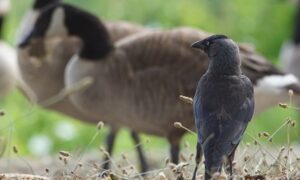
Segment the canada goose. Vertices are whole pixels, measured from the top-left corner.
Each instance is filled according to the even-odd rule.
[[[69,35],[77,37],[82,41],[82,46],[77,54],[73,56],[67,67],[65,75],[65,82],[68,87],[87,76],[94,78],[94,83],[84,91],[71,95],[71,101],[80,111],[93,118],[102,117],[122,126],[126,126],[135,131],[166,137],[171,145],[171,157],[173,162],[178,163],[179,144],[181,137],[185,134],[184,130],[174,128],[173,123],[180,120],[186,127],[194,129],[194,124],[192,108],[178,101],[179,94],[190,96],[194,94],[198,79],[207,70],[208,60],[204,53],[200,53],[190,48],[190,44],[195,41],[206,37],[210,34],[190,28],[179,28],[167,31],[156,31],[141,33],[124,38],[113,44],[104,25],[96,17],[89,13],[67,4],[58,4],[42,12],[30,34],[19,46],[22,50],[40,38]],[[263,89],[259,93],[266,91],[287,100],[287,89],[295,87],[295,93],[299,93],[298,80],[294,77],[283,85],[268,83],[273,79],[267,77],[272,77],[283,80],[287,76],[278,70],[263,58],[244,47],[240,47],[243,71],[252,81],[258,89]],[[50,28],[43,28],[45,21]],[[84,21],[84,27],[77,25]]]
[[[18,61],[21,73],[24,80],[36,97],[35,98],[39,104],[41,104],[51,98],[60,93],[60,92],[64,87],[64,72],[66,65],[70,59],[78,50],[82,43],[77,38],[71,37],[64,37],[60,38],[53,38],[41,39],[33,44],[25,50],[18,50]],[[95,123],[100,121],[108,122],[108,120],[100,117],[94,118],[87,116],[80,112],[70,103],[68,99],[65,99],[57,103],[47,106],[47,108],[51,109],[77,119],[88,122]],[[141,31],[146,31],[146,29],[141,26],[132,23],[122,22],[107,22],[106,26],[109,30],[110,35],[114,41],[131,34],[137,33]],[[33,7],[32,13],[25,17],[25,20],[22,24],[19,33],[18,41],[24,39],[25,35],[29,33],[28,29],[32,29],[36,19],[41,10],[50,4],[58,3],[58,0],[47,1],[43,0],[36,0]],[[112,152],[114,143],[119,126],[118,124],[111,126],[111,130],[106,140],[107,142],[107,150],[110,155]],[[148,168],[145,158],[143,154],[141,144],[137,148],[137,149],[141,165],[141,169],[144,173]],[[140,140],[138,136],[135,132],[131,132],[131,136],[136,144],[140,144]],[[108,157],[105,158],[103,168],[105,169],[109,168]],[[41,45],[43,41],[46,44],[45,49]],[[25,22],[31,22],[29,23],[23,23]]]
[[[295,17],[294,22],[294,29],[293,36],[291,40],[284,43],[281,50],[280,58],[283,65],[283,69],[287,72],[294,74],[296,77],[300,78],[300,2],[297,2],[297,8]]]

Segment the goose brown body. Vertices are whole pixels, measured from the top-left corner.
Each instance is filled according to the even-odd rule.
[[[190,48],[190,43],[206,37],[210,34],[189,28],[179,28],[174,30],[143,33],[125,38],[117,42],[116,47],[103,59],[96,61],[91,61],[74,57],[68,66],[66,76],[66,84],[70,85],[87,76],[91,76],[96,80],[95,84],[83,92],[75,94],[71,98],[75,105],[81,110],[93,117],[106,116],[114,123],[121,123],[134,131],[147,133],[160,136],[171,137],[175,134],[179,136],[182,135],[182,131],[173,126],[174,122],[179,121],[189,128],[194,129],[194,124],[193,115],[191,107],[179,101],[178,97],[182,94],[191,97],[194,93],[198,79],[207,71],[208,60],[204,53],[200,53]],[[251,79],[254,83],[261,77],[255,73],[260,70],[261,76],[274,73],[279,75],[283,74],[262,57],[242,47],[241,49],[242,67],[245,74],[249,74]],[[257,69],[250,69],[256,66],[260,67]]]
[[[64,73],[67,64],[73,55],[77,53],[82,45],[80,39],[73,37],[61,37],[57,38],[39,39],[30,47],[25,49],[19,49],[18,54],[18,61],[23,79],[33,92],[38,103],[42,103],[57,95],[64,87]],[[111,37],[115,41],[123,37],[131,34],[140,32],[146,29],[138,25],[124,22],[108,22],[107,28]],[[85,116],[81,113],[70,103],[68,99],[65,99],[54,104],[51,104],[48,108],[55,110],[75,118],[95,123],[101,120],[105,121],[105,119],[93,118]],[[38,57],[30,56],[33,54]],[[122,31],[123,27],[125,31]]]
[[[66,81],[68,85],[76,82],[81,78],[87,76],[91,76],[95,78],[95,84],[81,93],[75,94],[72,98],[76,105],[86,113],[96,117],[100,116],[110,118],[112,122],[121,123],[137,131],[162,136],[171,136],[169,131],[182,131],[174,128],[173,122],[180,121],[190,128],[194,127],[192,117],[192,109],[187,105],[177,100],[180,94],[192,95],[194,91],[199,75],[203,74],[207,67],[207,59],[203,57],[204,62],[199,62],[199,53],[189,48],[190,44],[194,38],[205,37],[198,31],[192,31],[197,33],[190,33],[190,30],[184,29],[177,29],[169,31],[158,31],[132,36],[118,42],[114,50],[104,59],[97,61],[86,61],[74,58],[68,66],[66,75],[67,77]],[[140,47],[144,51],[137,51]]]

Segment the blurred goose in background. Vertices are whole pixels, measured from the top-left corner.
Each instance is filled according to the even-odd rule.
[[[0,0],[0,96],[3,97],[9,93],[12,89],[18,86],[19,86],[26,96],[29,97],[28,94],[24,85],[22,82],[19,72],[17,63],[17,59],[15,49],[13,49],[10,45],[3,41],[3,27],[5,20],[5,18],[10,9],[10,0]]]
[[[207,56],[190,48],[190,43],[209,37],[208,33],[189,28],[178,28],[166,31],[154,31],[136,34],[122,39],[113,44],[111,40],[109,33],[104,24],[100,22],[98,18],[87,12],[66,4],[57,4],[42,12],[29,36],[19,45],[20,51],[25,51],[30,46],[40,39],[47,38],[71,36],[79,39],[82,45],[68,64],[65,75],[65,82],[68,87],[74,85],[83,78],[90,77],[94,79],[94,84],[82,91],[71,95],[70,99],[77,108],[88,116],[96,119],[100,117],[108,120],[112,123],[128,127],[137,132],[142,132],[167,138],[171,146],[171,158],[174,163],[178,163],[178,158],[181,138],[185,134],[185,130],[174,127],[173,123],[179,121],[188,128],[194,129],[194,120],[191,106],[180,102],[178,97],[182,94],[190,97],[194,94],[199,77],[206,72],[208,64]],[[257,107],[256,111],[260,112],[280,102],[288,99],[287,91],[291,88],[296,94],[300,93],[298,79],[291,75],[284,74],[262,57],[246,47],[240,46],[243,72],[250,78],[256,89],[256,97],[265,99]],[[265,94],[275,97],[276,101],[265,98]],[[79,24],[84,23],[84,27]]]
[[[297,8],[295,17],[294,22],[295,23],[293,35],[292,39],[289,41],[284,43],[281,50],[280,58],[283,65],[283,67],[285,71],[293,74],[297,77],[300,78],[300,2],[297,2]]]
[[[66,36],[65,37],[40,39],[25,49],[19,49],[18,54],[18,62],[22,76],[26,84],[30,87],[32,92],[33,92],[38,103],[42,105],[50,99],[59,94],[64,87],[64,74],[65,68],[68,62],[73,55],[78,52],[82,44],[76,37]],[[35,23],[36,19],[43,8],[59,2],[59,0],[36,0],[33,5],[33,9],[25,17],[17,36],[18,40],[16,41],[21,41],[30,31]],[[85,122],[96,123],[100,121],[111,122],[103,117],[93,118],[85,115],[79,111],[72,105],[68,99],[64,99],[48,106],[46,108],[56,111]],[[107,22],[106,25],[113,42],[128,35],[136,33],[147,30],[141,26],[135,24],[119,21],[121,22]],[[143,154],[140,140],[138,134],[134,132],[131,132],[131,136],[137,146],[137,150],[140,160],[141,168],[142,172],[147,171],[148,167],[146,160]],[[115,138],[120,126],[117,124],[111,124],[111,130],[106,140],[108,153],[112,154]],[[109,157],[105,157],[103,168],[108,170],[109,166]],[[79,26],[73,28],[84,28],[84,22],[80,22],[83,24],[76,24]]]
[[[16,54],[14,49],[6,43],[7,42],[2,41],[2,32],[4,19],[5,13],[4,15],[1,11],[0,14],[0,29],[1,33],[0,50],[0,96],[2,97],[6,95],[12,89],[16,86],[16,66],[17,68],[16,59]]]

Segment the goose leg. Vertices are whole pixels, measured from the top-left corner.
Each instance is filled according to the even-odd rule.
[[[179,144],[171,144],[171,151],[170,149],[171,153],[171,161],[176,164],[178,164],[179,160],[179,153],[180,149]]]
[[[106,138],[107,152],[108,152],[110,156],[111,155],[113,150],[115,140],[118,130],[117,128],[111,127],[110,131]],[[110,167],[110,161],[109,157],[105,156],[103,160],[104,163],[102,168],[105,170],[108,170]]]
[[[196,165],[194,171],[192,180],[196,180],[196,177],[199,164],[201,162],[202,154],[202,150],[201,146],[199,142],[197,142],[196,152],[196,156],[195,159]]]
[[[182,138],[175,137],[171,137],[170,139],[169,137],[169,141],[171,148],[170,146],[171,161],[172,163],[177,164],[178,164],[179,160],[180,144],[180,139]]]
[[[136,148],[137,148],[138,155],[140,162],[141,172],[145,172],[147,171],[149,167],[143,152],[142,145],[140,144],[141,142],[139,137],[137,133],[133,131],[131,131],[131,136],[137,146]]]

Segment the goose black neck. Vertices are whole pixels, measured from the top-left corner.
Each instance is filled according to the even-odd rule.
[[[0,39],[3,39],[3,29],[4,19],[4,15],[0,15]]]
[[[35,1],[32,8],[35,10],[40,10],[46,7],[51,4],[60,2],[60,0],[35,0]]]
[[[99,60],[104,57],[113,49],[113,45],[108,34],[107,30],[103,24],[98,18],[91,14],[78,9],[72,6],[69,5],[65,6],[66,16],[66,25],[68,28],[70,34],[80,37],[83,42],[83,46],[79,55],[83,59],[94,61]]]
[[[297,10],[295,18],[295,23],[294,36],[293,40],[295,44],[300,44],[300,1],[297,6]]]

